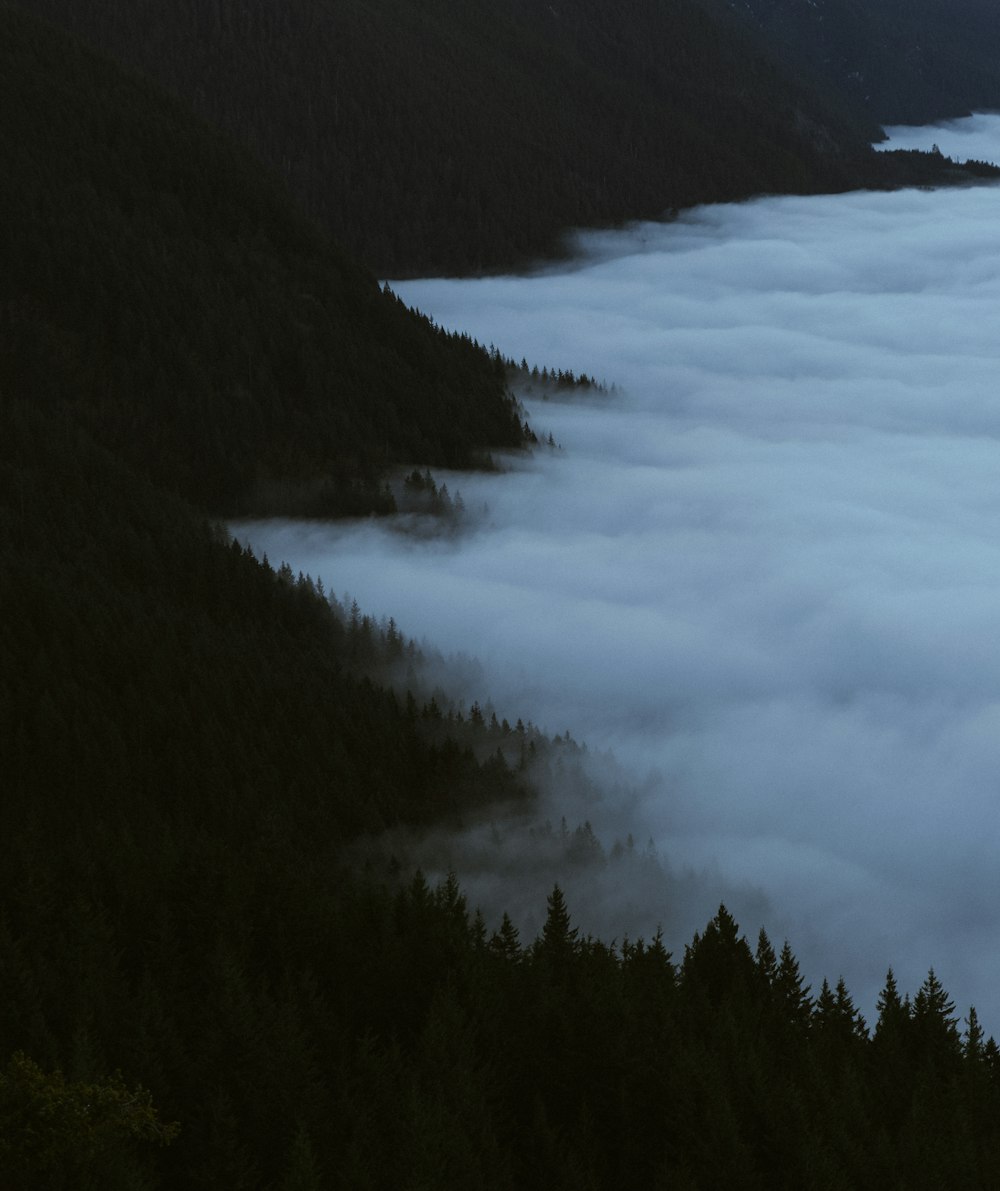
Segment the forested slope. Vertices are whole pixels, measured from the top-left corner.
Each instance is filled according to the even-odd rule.
[[[476,729],[393,693],[385,677],[414,663],[412,647],[354,610],[343,614],[309,583],[262,565],[206,522],[202,510],[259,500],[258,454],[269,480],[293,487],[329,474],[366,510],[382,466],[398,457],[467,461],[489,446],[522,438],[497,361],[468,342],[449,339],[381,293],[371,278],[332,249],[235,150],[182,111],[55,31],[0,6],[0,579],[0,1188],[115,1188],[170,1187],[240,1187],[270,1183],[293,1145],[305,1084],[319,1088],[324,1119],[349,1092],[318,1073],[343,1057],[332,999],[352,1008],[363,990],[330,977],[366,930],[365,891],[341,865],[344,841],[394,825],[456,819],[529,797],[524,778],[498,754],[501,730]],[[135,1080],[148,1085],[165,1113],[183,1123],[171,1157],[140,1160],[131,1150],[141,1137],[168,1141],[173,1130],[153,1127]],[[317,370],[311,389],[293,383],[295,366]],[[363,1052],[361,1036],[347,1033],[343,1045]],[[396,1004],[391,982],[383,984],[383,1005]],[[336,922],[349,931],[330,951]]]
[[[819,191],[858,185],[876,128],[829,95],[820,99],[806,82],[795,83],[730,21],[714,19],[697,0],[629,0],[612,6],[598,0],[551,6],[527,0],[337,0],[219,0],[211,5],[153,0],[138,7],[102,0],[25,0],[26,6],[68,26],[187,98],[202,114],[234,133],[285,177],[308,211],[382,276],[498,268],[553,251],[564,228],[660,215],[671,208],[771,191]]]
[[[282,191],[247,155],[168,99],[97,59],[73,41],[5,6],[0,11],[0,323],[4,344],[0,382],[83,423],[99,440],[153,478],[217,513],[301,511],[360,512],[387,504],[380,485],[386,469],[406,463],[464,466],[485,461],[490,448],[519,446],[524,436],[499,363],[467,340],[448,336],[402,306],[296,211]]]
[[[992,0],[706,0],[715,12],[725,9],[759,37],[760,46],[820,86],[844,98],[878,122],[918,124],[1000,107],[1000,11]]]
[[[599,0],[552,6],[523,0],[437,0],[430,4],[401,0],[221,0],[211,5],[154,0],[139,7],[98,0],[22,0],[28,7],[70,27],[186,98],[205,116],[238,136],[285,178],[305,208],[383,277],[512,267],[556,250],[564,228],[660,216],[671,209],[765,192],[810,192],[911,181],[868,151],[882,121],[949,115],[969,105],[1000,105],[1000,79],[994,63],[995,18],[983,3],[962,0],[962,18],[931,0],[897,13],[847,0],[769,0],[744,7],[724,0],[631,0],[611,6]],[[922,182],[939,178],[939,163],[924,159]]]

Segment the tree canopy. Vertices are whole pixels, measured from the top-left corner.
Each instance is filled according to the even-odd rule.
[[[558,6],[527,0],[215,0],[213,4],[151,0],[138,7],[107,0],[30,0],[30,9],[61,23],[161,83],[239,139],[284,178],[303,206],[352,252],[383,276],[474,272],[522,266],[541,255],[557,253],[565,229],[657,217],[686,206],[776,192],[810,193],[898,183],[891,160],[880,159],[869,148],[890,109],[857,102],[850,69],[832,64],[829,41],[854,11],[873,7],[847,1],[756,5],[747,21],[722,0],[579,0]],[[1000,105],[1000,77],[979,27],[955,16],[953,2],[931,27],[901,13],[853,22],[866,34],[864,85],[925,75],[906,52],[900,66],[899,38],[882,38],[889,24],[903,28],[906,49],[919,44],[958,88],[967,73],[954,55],[935,55],[940,33],[983,67],[977,99]],[[945,164],[926,155],[908,166],[920,182],[947,178]]]

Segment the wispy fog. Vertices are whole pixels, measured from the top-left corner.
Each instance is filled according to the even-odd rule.
[[[959,162],[974,160],[998,163],[997,126],[997,114],[977,114],[970,117],[945,121],[929,126],[895,126],[885,129],[890,140],[877,147],[881,149],[916,149],[929,150],[935,143],[943,154]]]
[[[989,1030],[1000,1033],[1000,188],[776,199],[698,209],[672,223],[579,237],[576,263],[523,278],[411,282],[395,287],[405,300],[515,357],[585,371],[621,386],[613,395],[527,402],[533,426],[563,448],[513,462],[506,476],[444,477],[470,508],[490,510],[475,533],[439,542],[403,536],[374,521],[350,527],[261,525],[243,531],[259,549],[313,574],[414,635],[479,657],[497,710],[609,749],[638,776],[639,796],[627,812],[675,869],[704,870],[694,924],[711,916],[722,892],[752,937],[762,922],[777,941],[787,936],[811,981],[841,976],[869,1012],[890,963],[904,988],[915,990],[932,964],[963,1012],[975,1002]],[[922,132],[945,152],[1000,160],[1000,116]],[[679,949],[690,923],[667,942]]]

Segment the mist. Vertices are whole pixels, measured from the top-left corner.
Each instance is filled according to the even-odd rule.
[[[614,392],[525,398],[533,428],[560,446],[507,460],[503,475],[439,475],[478,517],[469,533],[438,538],[399,534],[390,523],[318,524],[261,523],[237,529],[257,549],[352,595],[368,613],[393,616],[408,634],[478,658],[496,711],[611,751],[635,778],[620,806],[575,808],[567,790],[563,815],[651,839],[684,898],[683,909],[632,899],[627,930],[662,921],[674,951],[726,900],[752,941],[761,924],[778,943],[787,936],[812,985],[842,975],[869,1019],[888,966],[912,993],[932,966],[964,1014],[974,1002],[988,1031],[1000,1031],[1000,189],[982,188],[781,198],[696,209],[671,222],[575,236],[572,262],[520,277],[406,282],[393,286],[405,301],[513,357],[606,378]],[[1000,116],[923,130],[920,145],[963,156],[1000,160]],[[910,147],[911,130],[892,130],[891,146]]]
[[[981,113],[969,117],[944,121],[928,126],[894,126],[886,130],[889,139],[876,148],[883,149],[913,149],[928,150],[935,144],[942,154],[958,162],[974,160],[997,163],[997,114]]]

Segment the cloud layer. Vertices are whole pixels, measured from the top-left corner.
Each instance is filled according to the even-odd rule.
[[[989,1030],[1000,1029],[1000,188],[774,199],[694,210],[675,222],[578,237],[574,263],[520,278],[400,283],[403,299],[512,356],[593,374],[621,386],[613,396],[528,402],[532,424],[564,449],[513,462],[506,476],[445,477],[470,507],[490,509],[478,532],[456,540],[405,540],[385,526],[257,526],[246,531],[252,543],[422,637],[481,659],[497,709],[612,750],[639,774],[656,773],[634,813],[642,840],[651,833],[672,865],[709,870],[764,892],[771,937],[788,937],[810,981],[842,975],[869,1012],[890,963],[904,988],[915,990],[931,964],[964,1011],[975,1002]],[[1000,158],[1000,117],[978,117],[970,156]],[[707,881],[700,922],[715,909]],[[940,129],[922,135],[951,151]],[[762,922],[742,920],[752,937]]]
[[[998,163],[997,150],[996,116],[991,114],[977,114],[966,118],[950,120],[927,126],[894,126],[886,129],[889,140],[878,147],[884,149],[915,149],[928,150],[935,143],[943,154],[957,161],[977,160]]]

